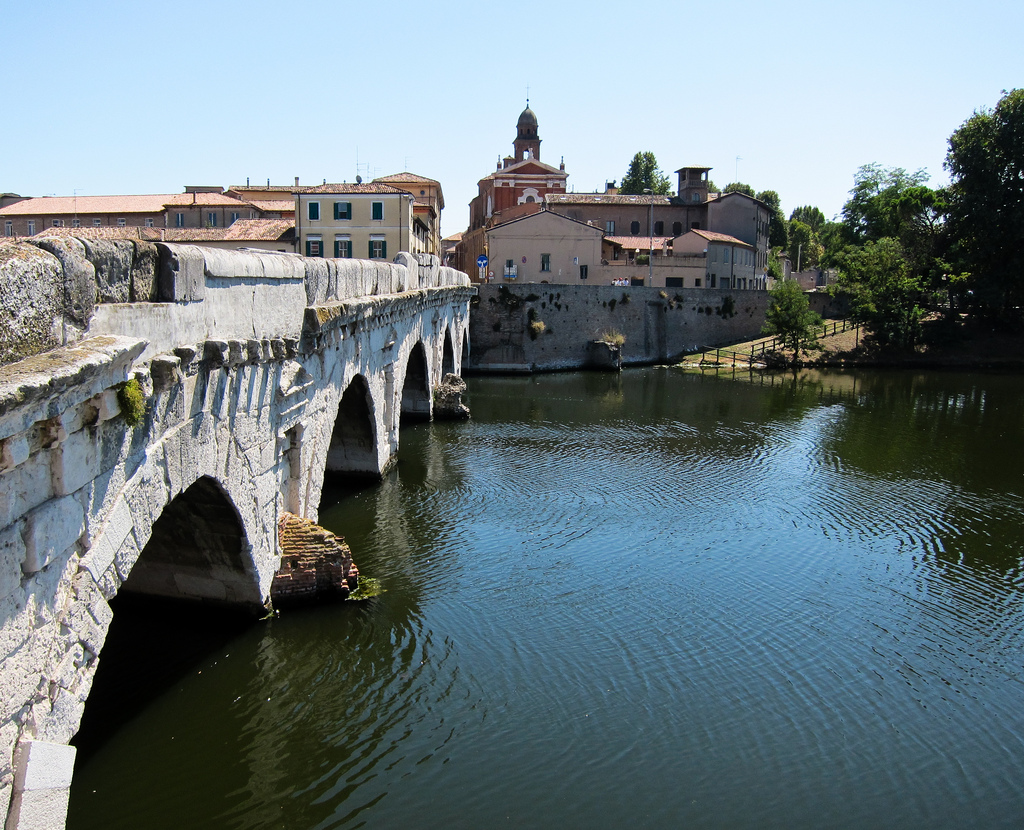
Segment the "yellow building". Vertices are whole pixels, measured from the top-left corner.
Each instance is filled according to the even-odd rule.
[[[424,252],[414,233],[413,195],[406,191],[384,183],[328,184],[304,189],[295,194],[295,230],[299,252],[309,256],[392,260],[399,251]]]

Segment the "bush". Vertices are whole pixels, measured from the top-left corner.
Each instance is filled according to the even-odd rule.
[[[146,414],[146,403],[141,386],[136,378],[132,378],[119,388],[117,392],[117,397],[121,412],[129,426],[134,428],[141,424]]]

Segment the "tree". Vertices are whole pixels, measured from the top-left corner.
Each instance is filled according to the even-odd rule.
[[[907,189],[923,185],[928,179],[928,173],[923,169],[911,174],[902,168],[887,169],[876,163],[861,166],[854,177],[854,186],[842,211],[843,221],[847,226],[854,241],[859,244],[884,238],[899,236],[899,218],[894,205]]]
[[[738,192],[755,198],[755,192],[751,186],[747,184],[738,182],[733,182],[725,186],[722,191],[723,193]]]
[[[770,211],[769,230],[769,247],[782,250],[786,249],[788,242],[788,235],[787,226],[781,208],[781,200],[779,194],[773,190],[766,190],[756,194],[755,198],[767,205]]]
[[[1015,89],[1004,94],[993,110],[980,109],[951,135],[945,165],[953,180],[948,190],[949,232],[959,256],[962,270],[971,274],[970,283],[975,301],[986,313],[1009,319],[1019,319],[1024,308],[1024,246],[1020,241],[1024,225],[1024,89]]]
[[[815,234],[819,234],[826,224],[826,218],[820,209],[814,206],[802,206],[793,210],[790,217],[791,221],[796,220],[808,225]]]
[[[660,169],[653,153],[648,151],[636,153],[631,162],[619,188],[620,193],[625,194],[642,195],[647,188],[657,195],[668,195],[671,191],[669,178]]]
[[[800,353],[809,351],[818,347],[816,340],[816,328],[822,324],[820,316],[811,310],[807,296],[795,280],[781,280],[769,291],[769,301],[763,333],[778,336],[784,348],[793,351],[793,363],[797,362]]]
[[[920,278],[913,274],[899,241],[888,237],[875,241],[870,241],[861,247],[848,247],[838,255],[839,288],[848,294],[854,319],[868,327],[883,347],[909,347],[918,342],[921,334],[921,322],[924,312],[920,305],[922,290]]]
[[[788,223],[789,239],[788,255],[795,269],[804,270],[817,267],[820,262],[824,247],[818,242],[817,237],[810,226],[798,220],[792,220]]]

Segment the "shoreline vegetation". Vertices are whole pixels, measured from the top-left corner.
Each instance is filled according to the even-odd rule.
[[[958,321],[935,317],[922,322],[922,340],[916,346],[904,349],[882,348],[869,332],[853,329],[819,338],[820,350],[803,354],[795,363],[795,368],[887,368],[960,369],[1009,371],[1024,371],[1024,332],[1010,331],[967,318]],[[752,346],[756,352],[771,337],[765,337],[686,356],[679,364],[692,369],[749,367]],[[756,357],[752,367],[759,369],[789,369],[794,367],[793,350],[775,350]]]

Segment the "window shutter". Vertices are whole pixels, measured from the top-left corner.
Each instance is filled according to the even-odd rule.
[[[340,240],[336,240],[334,244],[335,245],[334,256],[335,258],[339,258],[342,256],[341,251],[342,243]]]
[[[387,245],[386,240],[382,240],[380,244],[381,246],[381,256],[383,259],[387,259]]]
[[[306,242],[306,249],[305,253],[307,257],[312,256],[312,243],[309,239]]]
[[[373,259],[374,249],[373,251],[374,243],[371,239],[368,244],[368,258]]]

